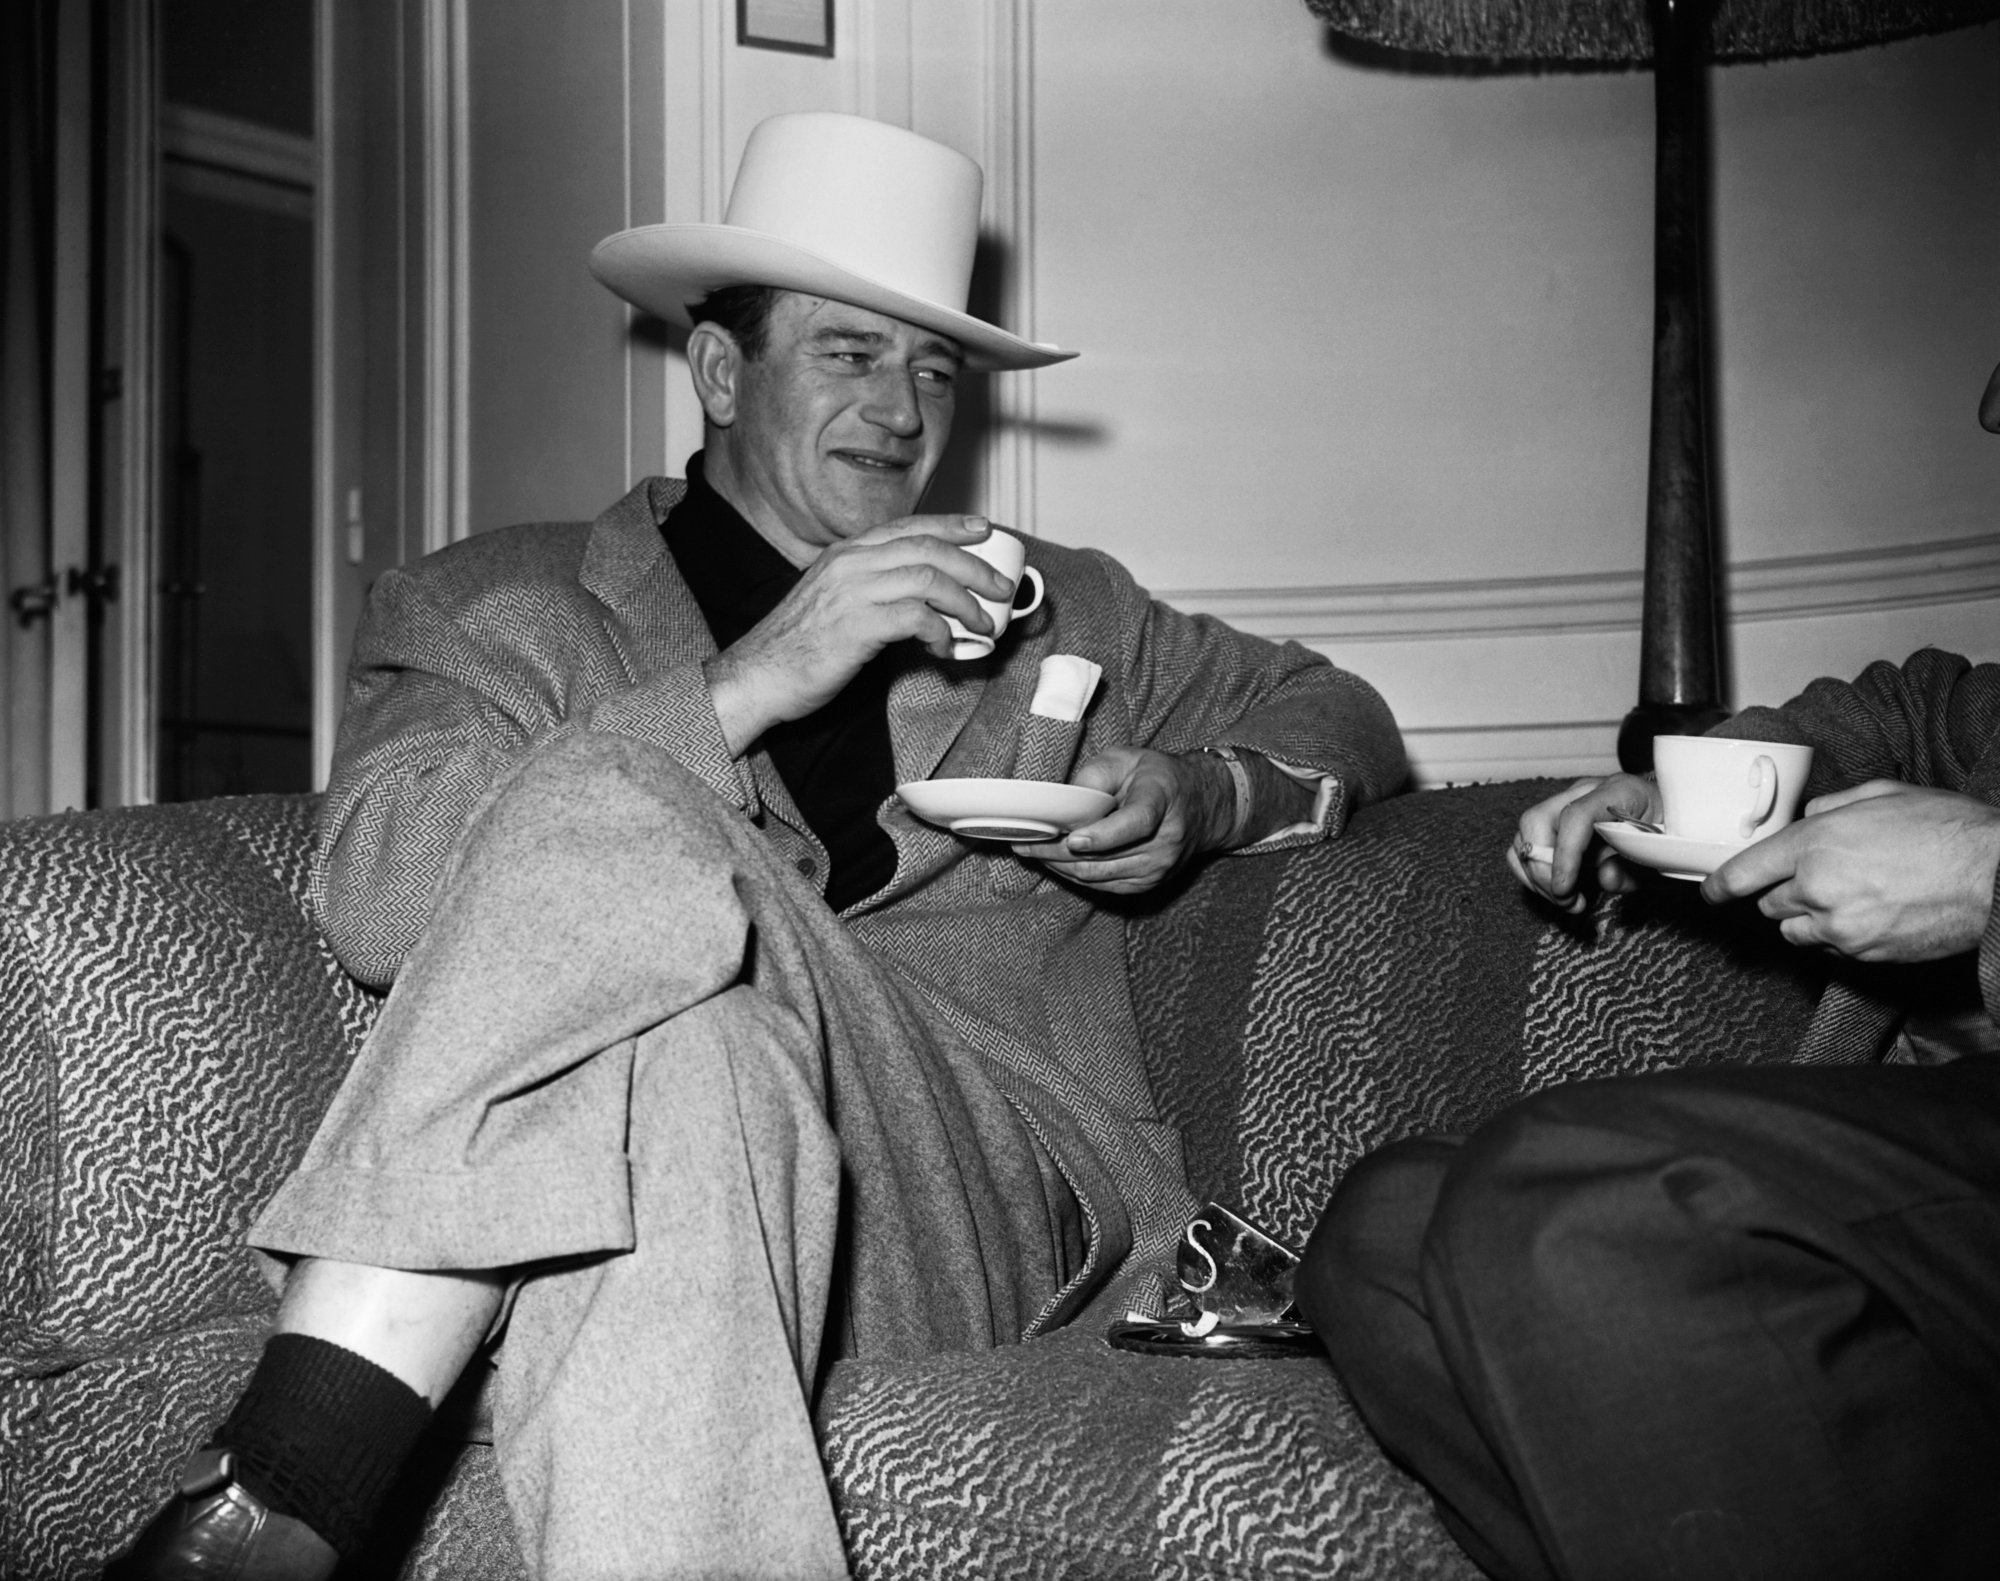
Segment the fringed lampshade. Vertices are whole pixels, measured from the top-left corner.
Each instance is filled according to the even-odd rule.
[[[1629,772],[1650,770],[1655,736],[1704,730],[1728,715],[1721,700],[1702,359],[1702,243],[1705,128],[1698,76],[1707,60],[1764,60],[1811,55],[2000,18],[2000,0],[1306,0],[1308,9],[1337,32],[1399,51],[1508,63],[1652,63],[1656,86],[1655,316],[1639,700],[1619,731],[1618,759]]]
[[[1342,34],[1379,45],[1426,54],[1505,61],[1600,63],[1651,62],[1654,38],[1644,0],[1433,0],[1306,0],[1309,11]],[[1719,0],[1712,8],[1705,54],[1709,59],[1767,61],[1866,45],[1993,19],[2000,11],[1994,0]]]

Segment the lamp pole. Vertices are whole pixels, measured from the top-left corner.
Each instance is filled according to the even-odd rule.
[[[1648,0],[1654,52],[1656,105],[1655,310],[1639,701],[1620,726],[1617,757],[1628,773],[1651,770],[1655,736],[1700,732],[1729,716],[1721,701],[1714,559],[1706,439],[1702,278],[1705,154],[1699,74],[1707,41],[1710,0]]]

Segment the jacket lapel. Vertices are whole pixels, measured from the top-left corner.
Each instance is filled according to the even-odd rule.
[[[929,778],[954,745],[966,746],[959,738],[968,729],[987,686],[985,662],[967,665],[941,663],[922,653],[892,683],[889,695],[889,723],[898,783]],[[966,763],[968,754],[962,750],[953,755],[960,764]],[[977,773],[977,767],[967,767],[962,772]]]
[[[656,477],[645,480],[593,521],[578,579],[613,614],[612,635],[634,683],[656,675],[675,664],[701,661],[717,651],[705,621],[666,547],[660,526],[687,492],[683,481]]]
[[[594,521],[578,579],[611,612],[611,634],[632,682],[640,682],[678,664],[699,663],[718,651],[703,615],[666,547],[661,525],[686,494],[683,480],[654,477],[645,480]],[[746,763],[761,807],[805,837],[813,836],[766,753],[753,750]]]

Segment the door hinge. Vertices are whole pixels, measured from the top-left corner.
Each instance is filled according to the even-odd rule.
[[[70,567],[65,574],[66,591],[73,596],[81,596],[94,605],[115,603],[119,597],[120,585],[119,567],[114,564],[88,570],[78,567]]]

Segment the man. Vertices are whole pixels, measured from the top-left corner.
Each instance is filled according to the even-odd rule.
[[[1989,1577],[2000,1547],[2000,1050],[2000,668],[1927,649],[1900,667],[1877,663],[1850,685],[1822,679],[1780,709],[1749,709],[1715,734],[1810,744],[1817,750],[1805,817],[1725,861],[1701,885],[1711,903],[1755,902],[1791,942],[1871,965],[1830,986],[1792,1066],[1690,1071],[1574,1084],[1529,1097],[1468,1137],[1418,1137],[1377,1152],[1344,1180],[1307,1247],[1300,1298],[1370,1428],[1432,1491],[1445,1522],[1486,1573],[1511,1580],[1646,1581],[1656,1577],[1847,1581]],[[1577,910],[1588,868],[1609,891],[1640,881],[1593,839],[1597,820],[1660,817],[1651,781],[1624,775],[1578,783],[1526,812],[1508,861],[1533,892]],[[2000,369],[1980,407],[1983,426],[2000,433]]]
[[[925,138],[848,116],[780,116],[752,133],[724,226],[656,226],[610,238],[592,260],[599,277],[641,307],[683,323],[706,436],[685,483],[649,479],[591,525],[518,528],[472,540],[381,582],[360,635],[315,876],[325,928],[351,971],[395,987],[304,1162],[252,1230],[253,1243],[291,1265],[275,1332],[248,1389],[121,1574],[318,1577],[360,1546],[409,1445],[472,1355],[497,1334],[495,1444],[522,1548],[536,1573],[560,1576],[841,1576],[846,1567],[809,1417],[821,1360],[1006,1344],[1076,1317],[1120,1270],[1165,1252],[1192,1203],[1139,1063],[1119,914],[1100,898],[1149,890],[1204,852],[1322,839],[1404,773],[1396,727],[1372,689],[1295,646],[1277,647],[1152,603],[1107,556],[1033,546],[1047,596],[986,662],[954,663],[946,617],[994,633],[974,595],[1006,601],[1012,584],[965,550],[989,532],[979,518],[914,515],[946,444],[961,366],[1040,367],[1064,358],[962,313],[980,206],[978,167]],[[908,779],[1012,775],[1043,660],[1068,653],[1103,667],[1074,781],[1111,793],[1112,810],[1064,839],[1014,847],[967,842],[915,820],[893,794]]]

